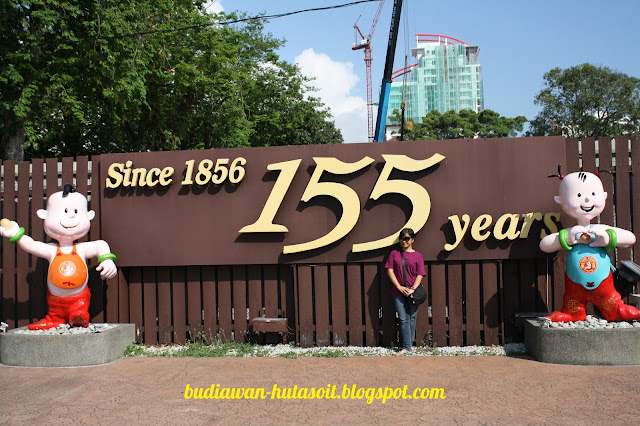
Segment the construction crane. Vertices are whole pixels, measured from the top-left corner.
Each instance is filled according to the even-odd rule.
[[[371,47],[371,40],[381,13],[385,0],[379,0],[379,5],[374,18],[368,35],[365,37],[359,28],[356,21],[354,25],[355,42],[352,45],[352,50],[357,50],[364,49],[364,58],[366,70],[367,100],[368,128],[368,141],[373,143],[374,137],[373,101],[372,88],[371,65],[372,60]]]

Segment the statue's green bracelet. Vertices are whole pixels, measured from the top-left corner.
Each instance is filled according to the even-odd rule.
[[[567,240],[567,239],[569,232],[565,229],[563,229],[559,231],[559,238],[558,238],[561,248],[562,248],[567,251],[571,251],[572,247],[568,245]]]
[[[25,233],[25,229],[24,227],[20,227],[19,231],[12,237],[8,240],[11,243],[16,243]]]
[[[116,255],[112,253],[109,253],[99,256],[98,260],[98,264],[100,264],[105,260],[109,259],[114,261],[114,263],[117,259]]]
[[[605,250],[608,251],[614,250],[617,246],[617,233],[612,229],[607,229],[606,231],[608,234],[610,238],[609,244],[605,247]]]

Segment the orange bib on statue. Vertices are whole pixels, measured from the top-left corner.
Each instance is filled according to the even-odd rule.
[[[49,268],[48,278],[50,282],[57,287],[67,289],[77,288],[83,285],[87,282],[88,274],[88,269],[82,258],[77,253],[75,243],[70,254],[65,254],[61,252],[59,244],[57,247],[56,256],[52,261]]]

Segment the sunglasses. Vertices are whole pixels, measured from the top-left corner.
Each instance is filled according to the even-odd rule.
[[[409,241],[413,238],[409,236],[404,236],[406,237],[401,238],[401,241]]]

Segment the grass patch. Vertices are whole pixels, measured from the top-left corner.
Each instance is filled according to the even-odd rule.
[[[124,355],[127,356],[144,356],[147,347],[144,345],[140,344],[132,343],[125,350]]]

